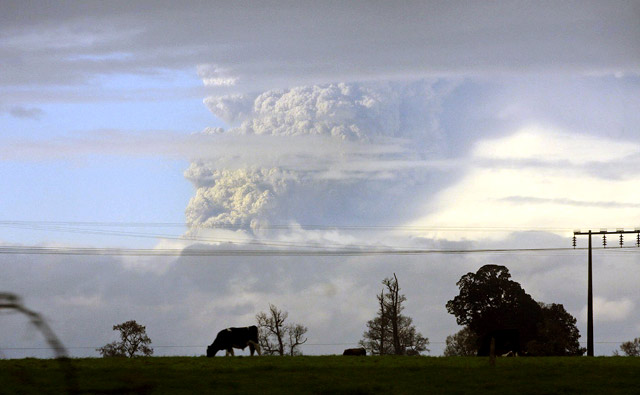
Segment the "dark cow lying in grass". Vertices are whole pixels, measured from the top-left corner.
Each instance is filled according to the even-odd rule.
[[[348,349],[344,350],[343,355],[346,356],[366,356],[366,350],[363,348],[350,348],[352,349]]]
[[[257,351],[258,355],[261,355],[258,339],[258,328],[255,326],[250,326],[248,327],[242,327],[238,328],[234,327],[225,329],[218,333],[213,343],[207,347],[207,357],[214,357],[217,352],[221,350],[226,350],[226,355],[234,356],[233,348],[241,349],[244,350],[248,345],[250,350],[251,356],[253,356],[255,351]]]

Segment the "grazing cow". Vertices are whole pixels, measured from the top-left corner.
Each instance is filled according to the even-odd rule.
[[[503,357],[517,357],[518,355],[518,354],[516,351],[515,353],[512,351],[508,351],[510,352],[500,355]]]
[[[366,356],[366,350],[363,348],[351,348],[349,349],[345,349],[343,353],[344,356]]]
[[[258,339],[258,328],[255,326],[250,326],[248,327],[235,327],[224,329],[218,333],[213,343],[207,347],[207,357],[214,357],[219,350],[226,350],[226,356],[230,355],[234,356],[233,348],[244,349],[248,346],[252,357],[257,350],[258,355],[261,355]]]

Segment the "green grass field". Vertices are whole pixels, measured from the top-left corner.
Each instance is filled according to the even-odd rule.
[[[129,359],[71,359],[77,388],[80,393],[216,393],[262,393],[361,394],[377,393],[400,394],[420,393],[475,394],[481,393],[492,394],[627,394],[640,393],[640,358],[620,357],[497,358],[495,366],[490,366],[488,358],[398,357],[389,356],[381,357],[304,356],[298,357],[222,357],[209,359],[204,357],[156,357]],[[19,360],[0,360],[0,394],[59,393],[67,391],[68,384],[57,360],[23,359]]]

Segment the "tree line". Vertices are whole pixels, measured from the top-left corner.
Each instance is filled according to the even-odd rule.
[[[505,266],[484,265],[477,272],[464,274],[457,283],[459,294],[445,304],[447,311],[456,317],[457,323],[463,327],[460,331],[447,337],[444,356],[472,356],[508,352],[534,356],[581,356],[586,350],[578,344],[580,335],[576,324],[577,320],[560,304],[554,303],[548,304],[536,301],[525,291],[519,283],[512,280],[509,271]],[[403,313],[406,296],[401,293],[398,278],[395,274],[383,280],[381,292],[376,295],[377,307],[376,316],[367,322],[365,331],[359,345],[371,355],[418,355],[428,351],[429,339],[418,332],[411,318]],[[288,313],[270,303],[269,309],[256,315],[260,347],[264,355],[296,356],[302,354],[300,346],[306,343],[308,328],[300,323],[287,323]],[[130,357],[153,354],[146,328],[132,320],[112,327],[120,333],[120,340],[96,349],[104,357]],[[615,355],[640,356],[640,337],[631,341],[622,343]]]

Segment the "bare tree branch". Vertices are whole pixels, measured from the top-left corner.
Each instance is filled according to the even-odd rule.
[[[292,356],[299,355],[300,353],[297,349],[298,346],[303,344],[307,341],[307,337],[303,339],[305,333],[307,332],[308,328],[300,324],[290,324],[286,327],[286,331],[288,335],[288,340],[289,355]]]
[[[268,313],[260,312],[256,317],[259,330],[259,340],[260,346],[265,355],[278,355],[282,356],[286,354],[293,356],[300,355],[299,346],[305,343],[307,340],[304,336],[308,329],[304,326],[300,324],[291,324],[285,325],[285,322],[288,317],[288,312],[280,310],[275,305],[269,304],[269,309]]]

